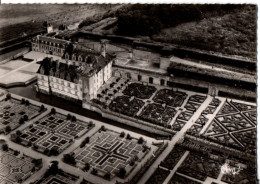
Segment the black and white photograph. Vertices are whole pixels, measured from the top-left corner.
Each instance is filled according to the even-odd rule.
[[[106,2],[59,3],[43,1],[36,3],[23,2],[10,4],[0,1],[0,184],[258,184],[260,174],[257,156],[257,78],[258,2],[244,2],[239,4],[229,3],[179,3],[175,2],[154,4],[125,2],[111,4]]]

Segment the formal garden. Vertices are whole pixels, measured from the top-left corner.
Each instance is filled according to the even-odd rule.
[[[147,181],[146,184],[163,184],[164,181],[170,173],[170,171],[168,170],[163,169],[159,167],[158,167],[152,175]]]
[[[177,111],[173,108],[166,106],[162,106],[161,104],[153,103],[152,104],[148,104],[144,109],[140,115],[140,119],[150,122],[154,123],[152,124],[157,124],[163,126],[167,126],[172,118],[174,117]]]
[[[42,168],[42,160],[40,159],[35,159],[24,154],[21,154],[19,151],[9,148],[7,144],[3,144],[2,146],[2,150],[0,152],[0,183],[6,183],[10,184],[15,183],[21,183],[23,182],[32,175]]]
[[[135,96],[136,98],[145,99],[149,99],[157,89],[155,88],[157,87],[142,84],[138,83],[131,83],[131,85],[130,83],[122,93],[125,95],[130,96]]]
[[[205,181],[207,177],[215,178],[216,180],[220,173],[220,168],[224,163],[224,159],[218,156],[216,156],[210,153],[211,154],[204,153],[202,152],[192,151],[187,157],[180,167],[178,168],[177,172],[181,173],[188,176],[192,177],[201,181]]]
[[[90,172],[91,174],[96,175],[105,179],[109,180],[116,176],[117,177],[123,178],[127,177],[136,166],[137,164],[141,162],[146,155],[151,149],[147,144],[145,140],[141,137],[137,139],[128,134],[127,135],[123,132],[119,133],[108,129],[103,126],[94,135],[83,140],[79,147],[72,152],[64,155],[63,160],[64,162],[79,168],[86,172]]]
[[[75,184],[79,179],[79,177],[66,172],[65,172],[59,168],[59,164],[58,161],[52,161],[50,166],[49,168],[44,174],[41,178],[34,182],[34,184]]]
[[[156,94],[153,99],[154,102],[162,104],[165,104],[169,106],[176,107],[180,107],[183,103],[187,96],[187,94],[183,92],[179,91],[175,91],[171,89],[160,89]]]
[[[7,94],[5,100],[0,101],[0,132],[7,134],[13,130],[19,127],[19,126],[32,119],[44,112],[46,109],[43,105],[41,106],[37,106],[33,104],[31,104],[29,100],[21,99],[23,100],[18,100],[14,98],[12,98],[10,94]]]
[[[198,182],[190,179],[179,174],[174,174],[174,175],[171,179],[169,183],[170,184],[201,184],[201,182]]]
[[[87,122],[79,120],[76,117],[69,114],[67,116],[63,114],[59,113],[53,108],[50,113],[45,116],[39,120],[30,125],[21,131],[17,131],[11,135],[11,140],[17,143],[28,147],[32,146],[33,149],[46,155],[58,155],[73,143],[75,139],[79,138],[93,128],[94,126],[93,122]]]
[[[110,104],[109,107],[112,111],[124,114],[125,115],[127,115],[131,117],[135,116],[136,114],[141,108],[144,104],[145,103],[141,100],[134,97],[125,96],[123,95],[124,96],[119,96],[114,99]]]
[[[179,161],[186,151],[187,150],[183,147],[179,145],[175,145],[174,149],[172,149],[172,150],[167,156],[160,164],[160,166],[168,169],[171,170],[174,168]]]
[[[256,106],[230,100],[225,102],[225,103],[211,123],[203,135],[204,137],[214,141],[215,142],[241,150],[243,150],[255,154],[256,150]]]
[[[164,88],[160,86],[154,86],[146,84],[136,82],[132,82],[128,79],[115,78],[117,79],[112,79],[101,91],[96,99],[92,100],[93,103],[105,109],[134,118],[160,126],[177,131],[181,130],[184,125],[185,125],[198,109],[205,100],[206,100],[207,96],[194,93],[189,94],[188,92],[181,91],[171,88]],[[219,102],[216,100],[212,100],[212,107]],[[203,127],[195,127],[196,131],[200,131],[198,130]],[[175,118],[175,117],[177,113],[179,115]],[[179,114],[177,111],[181,111]],[[175,121],[172,121],[174,117]]]
[[[235,154],[229,150],[219,149],[219,147],[207,144],[202,140],[198,140],[193,138],[189,136],[185,136],[184,139],[178,141],[172,150],[160,164],[153,174],[150,177],[145,184],[151,183],[162,184],[166,182],[166,178],[172,174],[170,180],[167,180],[167,183],[174,184],[199,184],[211,181],[217,183],[224,182],[229,184],[246,183],[251,184],[255,183],[256,175],[256,165],[254,160],[244,155],[238,154],[240,153]],[[232,172],[237,172],[237,174],[233,174]]]

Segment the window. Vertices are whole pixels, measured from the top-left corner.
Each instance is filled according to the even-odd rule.
[[[165,80],[163,79],[161,79],[160,83],[161,85],[165,85]]]
[[[149,83],[153,84],[153,78],[151,77],[149,77]]]
[[[138,75],[138,81],[141,81],[142,80],[142,76],[140,75]]]

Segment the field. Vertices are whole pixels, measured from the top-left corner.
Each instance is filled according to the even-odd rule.
[[[79,147],[74,150],[72,154],[76,161],[76,166],[86,171],[86,165],[89,165],[87,170],[91,169],[91,173],[106,178],[108,174],[110,176],[106,179],[109,179],[116,176],[123,178],[129,174],[135,167],[145,156],[150,150],[146,143],[146,141],[141,138],[138,140],[128,135],[121,134],[114,131],[102,128],[96,133],[90,137],[89,141],[84,145]],[[121,173],[122,170],[126,170],[124,174]]]
[[[0,22],[0,43],[6,41],[19,38],[28,35],[42,31],[44,31],[43,24],[44,21],[47,21],[52,24],[57,29],[59,25],[64,24],[68,25],[78,24],[85,19],[89,17],[94,17],[100,14],[107,12],[107,7],[111,7],[111,5],[83,4],[85,5],[73,4],[68,5],[64,4],[60,4],[53,5],[47,4],[43,5],[36,4],[32,5],[2,5],[0,8],[1,21]]]
[[[6,133],[7,134],[11,131],[17,128],[22,124],[27,121],[41,114],[44,110],[44,108],[42,112],[40,108],[40,107],[34,105],[29,103],[27,105],[25,102],[23,103],[19,100],[17,100],[13,98],[10,98],[12,99],[0,101],[0,127],[1,131]]]
[[[42,167],[42,165],[36,165],[34,161],[36,161],[34,159],[26,155],[20,155],[20,153],[9,148],[8,150],[2,151],[0,153],[0,183],[6,183],[10,184],[15,183],[20,183],[24,181],[32,175]]]
[[[198,21],[190,22],[181,24],[175,27],[167,28],[163,29],[160,33],[154,35],[153,39],[157,41],[170,42],[175,44],[197,49],[206,50],[212,51],[228,55],[235,55],[247,57],[255,60],[256,58],[256,8],[248,7],[238,11],[222,16],[219,16],[208,18]]]
[[[68,114],[67,118],[65,115],[57,113],[50,113],[39,120],[35,122],[31,125],[27,127],[18,134],[13,135],[13,141],[14,141],[25,146],[33,146],[33,149],[47,155],[57,155],[63,151],[72,144],[74,140],[80,137],[94,127],[94,124],[89,123],[85,122],[72,118]]]

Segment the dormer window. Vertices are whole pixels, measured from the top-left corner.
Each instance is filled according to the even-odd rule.
[[[82,57],[80,56],[79,55],[78,59],[81,63],[82,61]]]
[[[65,58],[68,59],[69,59],[69,55],[70,54],[66,53]]]
[[[75,60],[76,62],[76,57],[73,53],[72,60]]]

